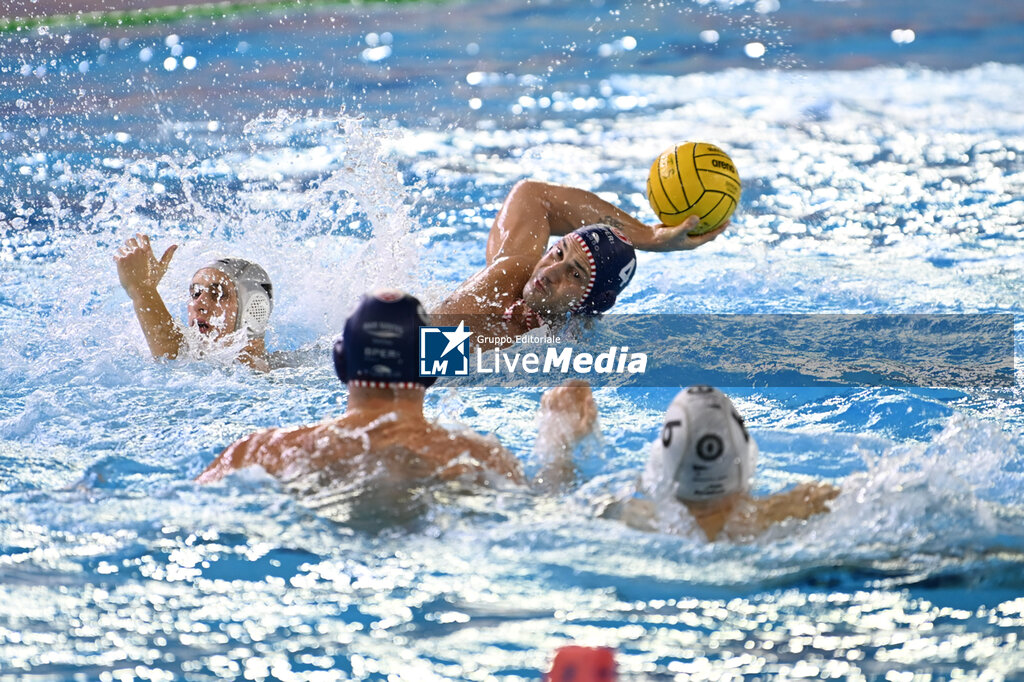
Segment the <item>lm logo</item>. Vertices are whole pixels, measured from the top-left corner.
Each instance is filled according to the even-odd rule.
[[[472,334],[461,320],[458,327],[420,327],[419,362],[419,375],[429,377],[452,376],[466,376],[469,372],[469,339]]]

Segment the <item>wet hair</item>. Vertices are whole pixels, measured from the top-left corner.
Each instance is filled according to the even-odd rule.
[[[336,372],[341,382],[353,385],[380,388],[401,388],[430,387],[437,378],[419,376],[419,326],[428,326],[430,322],[420,301],[412,296],[398,290],[378,290],[364,296],[355,311],[346,321],[343,335],[336,340],[333,347],[333,359]]]
[[[635,248],[623,232],[608,224],[599,223],[582,227],[567,235],[581,246],[589,261],[591,275],[584,295],[573,311],[587,315],[597,315],[606,311],[614,305],[618,296],[632,280],[636,266]]]

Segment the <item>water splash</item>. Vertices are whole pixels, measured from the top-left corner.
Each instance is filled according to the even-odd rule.
[[[278,295],[270,338],[292,347],[337,333],[350,309],[366,289],[381,286],[415,289],[417,268],[411,189],[405,187],[387,143],[389,132],[356,118],[308,120],[282,114],[250,122],[245,134],[252,151],[240,159],[230,154],[201,159],[191,155],[179,160],[170,157],[126,163],[121,172],[88,171],[79,182],[92,188],[80,204],[74,228],[64,229],[69,208],[54,197],[43,213],[51,228],[44,249],[21,257],[48,254],[42,275],[49,284],[38,301],[54,322],[23,344],[49,341],[59,347],[95,346],[99,354],[139,345],[123,294],[109,283],[117,278],[109,259],[118,243],[136,232],[149,233],[158,251],[174,241],[181,246],[161,287],[173,314],[181,316],[187,279],[196,268],[213,257],[228,254],[266,263]],[[290,146],[303,138],[317,163],[299,161]]]
[[[417,282],[417,260],[382,272],[386,248],[416,251],[399,214],[420,215],[430,291],[452,288],[482,262],[481,239],[508,186],[525,175],[586,186],[646,217],[643,176],[653,155],[685,135],[714,139],[735,152],[747,183],[745,204],[729,237],[695,254],[645,255],[621,308],[630,312],[986,311],[1019,309],[1021,188],[1019,64],[936,71],[900,67],[794,74],[766,71],[743,53],[744,42],[761,42],[772,60],[780,43],[727,21],[680,31],[678,4],[606,2],[536,6],[469,4],[440,36],[437,9],[409,14],[387,60],[361,62],[361,35],[398,25],[390,10],[335,25],[333,12],[301,12],[263,22],[222,23],[206,35],[187,22],[177,28],[200,68],[161,71],[165,29],[111,33],[116,50],[99,35],[12,36],[0,48],[17,56],[0,70],[11,95],[0,138],[12,157],[3,163],[0,252],[2,484],[7,488],[0,517],[2,592],[18,624],[0,629],[5,670],[56,676],[129,670],[155,677],[285,677],[318,668],[355,679],[520,679],[544,667],[551,649],[571,639],[620,647],[621,669],[636,677],[883,676],[896,666],[942,677],[1020,670],[1020,461],[1021,389],[934,396],[921,391],[861,391],[829,396],[761,388],[740,400],[766,437],[764,493],[809,476],[841,479],[856,470],[834,513],[742,545],[640,533],[571,508],[571,499],[508,495],[455,499],[432,509],[418,531],[371,538],[302,509],[271,479],[249,471],[221,487],[200,489],[187,482],[230,441],[261,427],[305,423],[338,413],[346,396],[329,369],[324,344],[367,283]],[[150,359],[109,259],[118,242],[140,229],[183,244],[163,289],[170,301],[198,265],[223,251],[266,261],[281,292],[271,347],[312,347],[308,363],[271,376],[200,362],[155,363]],[[599,396],[606,441],[585,475],[633,478],[669,395],[609,391]],[[521,390],[430,397],[427,412],[494,432],[518,454],[529,450],[536,394]],[[849,37],[809,19],[790,34],[809,64],[829,50],[833,67],[858,67],[833,55]],[[237,112],[263,112],[270,100],[299,111],[349,104],[369,117],[269,115],[242,131],[231,123]],[[996,22],[970,34],[994,54],[1020,54],[1013,22]],[[988,60],[943,41],[915,41],[942,50],[940,68]],[[921,20],[931,25],[980,11],[975,4],[951,3]],[[893,21],[888,8],[853,28],[886,37]],[[837,8],[845,29],[846,3],[788,3],[810,15]],[[574,35],[542,45],[554,17]],[[306,56],[313,41],[326,46],[320,69]],[[720,42],[696,45],[698,29],[719,30]],[[371,124],[383,113],[399,116],[401,124]],[[961,409],[979,419],[947,421]]]

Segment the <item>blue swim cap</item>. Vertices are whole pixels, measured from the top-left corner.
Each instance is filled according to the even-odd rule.
[[[591,277],[584,295],[574,312],[593,315],[605,312],[613,306],[619,293],[632,281],[636,266],[635,249],[625,234],[613,226],[605,224],[594,224],[577,229],[568,235],[573,238],[581,245],[589,260]]]
[[[365,294],[354,313],[347,319],[343,335],[334,342],[333,358],[337,376],[344,383],[375,388],[411,388],[431,386],[437,378],[419,376],[419,326],[429,326],[429,320],[419,300],[401,291],[384,289]]]

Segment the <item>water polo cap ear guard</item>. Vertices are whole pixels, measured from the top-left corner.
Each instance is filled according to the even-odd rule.
[[[757,458],[757,446],[747,431],[741,417],[727,396],[718,390],[708,386],[694,386],[680,392],[667,410],[661,436],[661,444],[665,469],[661,475],[673,477],[675,496],[682,501],[699,501],[712,500],[749,489]]]
[[[333,345],[333,359],[336,372],[342,382],[352,385],[379,388],[389,387],[396,388],[430,387],[435,382],[436,377],[419,377],[419,327],[431,324],[419,300],[412,296],[398,290],[378,290],[363,296],[356,310],[346,321],[343,334]]]
[[[605,312],[613,306],[618,296],[632,280],[636,266],[636,260],[634,248],[626,235],[615,227],[605,224],[594,224],[577,229],[569,234],[582,248],[589,262],[591,276],[583,296],[573,311],[589,315],[595,315]]]
[[[238,311],[234,331],[245,328],[249,338],[257,338],[265,332],[273,307],[273,289],[268,275],[262,267],[248,260],[233,258],[222,258],[214,261],[204,267],[215,269],[225,274],[235,284],[238,301]]]

